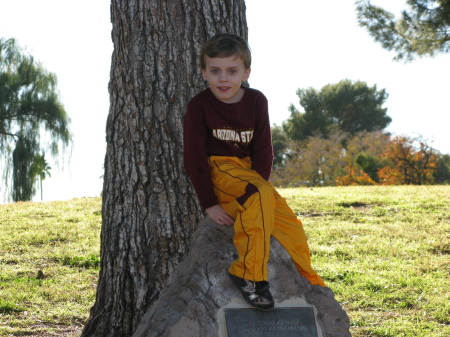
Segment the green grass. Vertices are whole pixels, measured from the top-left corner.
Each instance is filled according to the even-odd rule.
[[[343,306],[351,319],[351,331],[353,336],[427,336],[450,336],[450,186],[402,186],[398,187],[338,187],[311,189],[286,189],[280,191],[301,218],[308,235],[314,266],[327,284],[336,293],[336,298]]]
[[[346,187],[281,189],[281,193],[303,221],[308,236],[314,266],[332,290],[350,317],[352,336],[412,336],[416,337],[450,336],[450,186],[412,186],[378,187]],[[21,203],[0,205],[0,336],[78,336],[94,300],[99,264],[99,241],[101,200],[96,198],[46,203]],[[40,269],[44,278],[37,277]]]
[[[0,336],[78,336],[83,324],[88,316],[89,308],[93,305],[99,269],[99,232],[101,224],[101,201],[98,197],[57,202],[39,203],[14,203],[0,206]]]

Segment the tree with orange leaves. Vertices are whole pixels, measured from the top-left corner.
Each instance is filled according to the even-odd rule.
[[[380,184],[384,185],[401,184],[407,184],[422,185],[435,183],[435,175],[439,161],[440,155],[437,151],[427,144],[426,140],[421,137],[413,138],[405,136],[398,136],[393,138],[387,147],[385,152],[380,156],[391,164],[383,168],[378,171],[378,175],[380,179]]]
[[[368,174],[364,172],[360,169],[353,166],[346,166],[345,170],[347,174],[343,176],[340,176],[335,179],[336,186],[350,186],[371,185],[376,185],[376,183]]]

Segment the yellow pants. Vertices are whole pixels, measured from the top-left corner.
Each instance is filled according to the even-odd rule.
[[[270,252],[270,237],[274,236],[287,251],[300,274],[308,279],[310,283],[325,286],[324,282],[311,266],[310,255],[305,233],[301,222],[286,202],[269,182],[264,179],[255,171],[251,169],[251,162],[249,158],[211,156],[209,161],[212,180],[219,203],[229,215],[236,219],[234,225],[235,233],[234,242],[239,258],[229,267],[229,272],[234,275],[251,281],[268,281],[268,270],[267,265]]]

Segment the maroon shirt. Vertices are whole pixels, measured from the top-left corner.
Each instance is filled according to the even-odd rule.
[[[230,104],[219,101],[209,89],[202,91],[189,102],[184,121],[184,163],[185,169],[193,185],[201,205],[205,209],[218,204],[214,190],[209,170],[208,157],[212,155],[237,157],[241,158],[250,157],[252,164],[252,169],[256,170],[264,179],[268,180],[272,169],[273,153],[267,99],[261,92],[250,88],[245,88],[245,93],[240,102]]]

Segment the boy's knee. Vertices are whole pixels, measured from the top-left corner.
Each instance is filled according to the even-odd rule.
[[[273,188],[271,184],[268,181],[261,179],[261,181],[258,181],[256,185],[256,187],[258,191],[261,195],[273,195]]]
[[[239,204],[244,205],[246,202],[250,197],[254,197],[265,198],[269,196],[273,196],[273,189],[272,185],[268,182],[262,179],[260,181],[249,183],[247,185],[245,194],[240,197],[235,200],[237,200]]]

